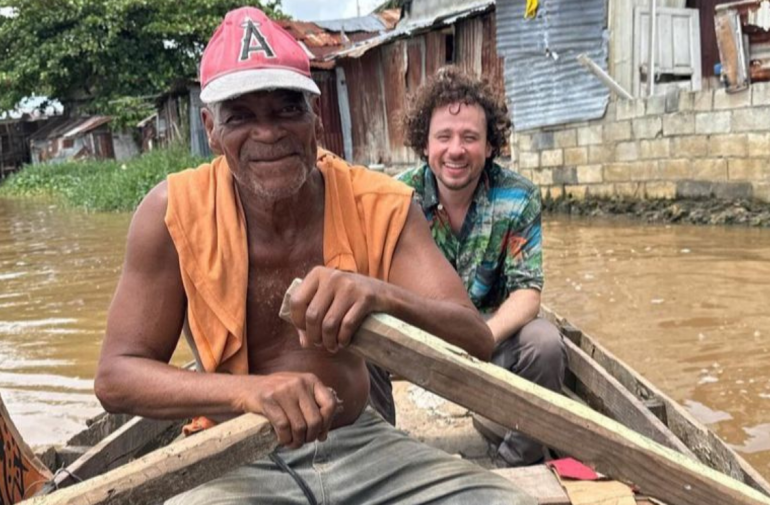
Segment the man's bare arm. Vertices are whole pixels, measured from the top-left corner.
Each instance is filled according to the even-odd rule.
[[[511,337],[525,325],[536,318],[539,312],[541,303],[541,294],[539,290],[535,289],[520,289],[513,292],[498,309],[494,314],[487,322],[493,334],[495,345]]]
[[[179,370],[167,364],[178,342],[184,318],[186,301],[176,251],[164,222],[167,201],[166,186],[164,182],[150,192],[136,211],[129,230],[125,260],[121,277],[109,311],[107,327],[95,383],[96,394],[107,410],[126,412],[157,418],[182,418],[190,415],[224,413],[232,410],[229,399],[203,385],[199,374]]]
[[[435,244],[424,216],[418,205],[412,201],[408,218],[395,252],[391,266],[390,283],[407,291],[394,297],[393,315],[464,349],[472,355],[485,360],[489,358],[494,347],[490,331],[468,297],[467,292],[460,278]]]
[[[395,250],[391,267],[389,283],[360,275],[319,267],[312,270],[293,294],[291,300],[291,317],[300,334],[301,344],[306,347],[321,345],[331,352],[337,352],[340,347],[345,347],[366,316],[373,312],[385,312],[436,335],[443,339],[464,349],[471,354],[487,361],[494,347],[491,332],[470,301],[460,279],[434,243],[423,215],[416,205],[412,203],[405,226]]]
[[[125,412],[152,418],[186,418],[199,415],[212,416],[226,416],[248,412],[260,413],[268,417],[276,430],[280,443],[296,448],[307,440],[324,439],[330,427],[337,403],[332,393],[312,374],[280,373],[263,376],[235,376],[227,374],[203,374],[178,369],[167,364],[178,342],[183,322],[186,302],[176,251],[164,222],[167,201],[164,182],[150,193],[137,210],[130,228],[123,272],[109,312],[107,332],[97,373],[95,388],[97,396],[108,411]]]

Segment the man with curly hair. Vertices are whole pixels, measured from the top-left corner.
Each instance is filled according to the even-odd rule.
[[[558,329],[538,316],[543,285],[540,189],[523,177],[494,162],[507,140],[511,125],[503,97],[485,82],[471,77],[454,67],[445,67],[418,91],[405,118],[406,142],[427,163],[400,175],[399,179],[415,189],[414,196],[429,222],[434,240],[461,277],[472,301],[478,310],[487,316],[487,323],[493,334],[495,346],[492,362],[553,391],[561,390],[566,363],[566,354]],[[516,431],[508,431],[502,439],[490,437],[497,446],[497,463],[501,466],[517,466],[534,464],[544,460],[544,447]],[[500,430],[489,429],[490,420],[476,419],[488,428],[482,432],[488,434]]]

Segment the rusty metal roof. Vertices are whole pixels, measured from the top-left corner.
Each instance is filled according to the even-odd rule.
[[[113,119],[107,116],[93,116],[85,119],[62,135],[66,138],[76,137],[81,134],[86,133],[98,127],[108,123]]]
[[[312,56],[311,66],[325,68],[333,66],[332,62],[322,63],[329,55],[367,40],[392,30],[398,21],[400,14],[400,9],[390,9],[377,14],[372,14],[365,17],[339,20],[310,22],[306,21],[278,21],[281,26],[303,45]]]
[[[47,140],[62,137],[70,138],[85,133],[111,121],[111,118],[107,116],[90,116],[92,117],[72,118],[66,118],[62,117],[59,119],[53,120],[30,137],[31,140]]]

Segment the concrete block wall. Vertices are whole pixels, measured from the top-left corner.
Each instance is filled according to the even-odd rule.
[[[729,95],[722,89],[689,92],[685,91],[643,99],[612,101],[603,120],[529,131],[515,132],[512,136],[512,167],[540,186],[544,197],[556,198],[617,197],[636,199],[673,199],[683,197],[715,197],[729,199],[747,198],[770,202],[770,83],[755,83],[747,91]]]

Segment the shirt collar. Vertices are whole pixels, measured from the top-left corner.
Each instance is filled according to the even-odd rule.
[[[429,166],[426,164],[423,169],[424,184],[423,205],[425,209],[431,209],[435,207],[439,204],[437,181]]]

